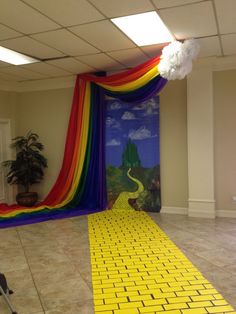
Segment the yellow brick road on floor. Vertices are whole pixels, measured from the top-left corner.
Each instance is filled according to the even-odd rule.
[[[169,314],[236,313],[236,312],[203,276],[145,212],[114,210],[110,210],[89,216],[89,231],[94,301],[95,314],[152,314],[165,312]]]

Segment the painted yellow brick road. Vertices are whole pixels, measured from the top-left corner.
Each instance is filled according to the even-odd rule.
[[[133,198],[134,199],[138,198],[139,194],[144,191],[144,187],[142,183],[142,182],[135,178],[130,175],[131,169],[130,167],[127,172],[127,174],[128,178],[137,184],[137,190],[134,192],[130,192],[124,191],[120,193],[117,199],[113,205],[112,209],[115,210],[119,211],[120,209],[124,208],[127,210],[134,210],[134,209],[128,202],[128,200]]]
[[[94,301],[95,314],[153,314],[157,313],[180,314],[235,313],[235,311],[193,265],[146,213],[128,210],[110,210],[89,216],[89,231]]]

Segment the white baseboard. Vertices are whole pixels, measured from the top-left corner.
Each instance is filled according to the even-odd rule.
[[[208,218],[214,219],[216,217],[215,208],[215,200],[213,199],[189,199],[188,201],[189,205],[188,214],[189,217]]]
[[[160,213],[176,214],[187,215],[188,213],[188,208],[176,207],[169,207],[163,206],[161,209]]]
[[[236,218],[236,210],[217,210],[215,211],[215,215],[212,215],[212,213],[207,212],[200,210],[202,211],[197,210],[195,211],[191,210],[191,217],[213,218],[218,217],[232,218]],[[163,206],[161,209],[160,213],[169,214],[175,214],[188,215],[188,208],[175,207],[171,207]]]
[[[216,216],[219,217],[225,217],[232,218],[236,218],[236,211],[234,210],[216,210]]]

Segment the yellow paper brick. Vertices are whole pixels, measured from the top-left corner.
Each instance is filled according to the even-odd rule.
[[[137,295],[135,296],[129,296],[130,301],[139,301],[152,300],[152,299],[151,295]]]
[[[202,285],[190,285],[188,286],[183,286],[183,288],[185,291],[188,290],[199,290],[204,289],[206,288]]]
[[[210,313],[222,313],[231,311],[235,310],[229,305],[225,305],[227,306],[222,306],[208,307],[206,308],[209,314]]]
[[[172,304],[175,303],[190,302],[191,302],[191,299],[187,296],[183,296],[181,297],[167,298],[168,302],[168,303]]]
[[[103,299],[98,300],[94,299],[94,305],[104,305],[104,303]]]
[[[164,305],[162,306],[166,309],[165,310],[182,309],[188,308],[188,305],[185,303],[175,303],[171,304]]]
[[[203,308],[198,308],[196,309],[184,309],[182,310],[182,314],[204,314],[209,313]]]
[[[168,311],[165,311],[166,314],[181,314],[181,311],[179,310],[172,310]],[[152,314],[153,314],[153,313],[152,312]],[[164,314],[164,313],[163,312],[163,314]]]
[[[130,308],[132,309],[137,308],[142,306],[142,302],[129,302],[127,303],[120,303],[119,305],[121,310],[122,309],[130,309]]]
[[[112,298],[116,297],[115,293],[113,291],[112,293],[108,293],[96,294],[94,297],[94,299],[97,299],[95,300],[100,299]]]
[[[203,295],[199,296],[200,295],[196,296],[192,296],[191,299],[194,301],[208,301],[208,300],[210,301],[215,299],[216,298],[212,295]]]
[[[198,292],[196,291],[179,291],[175,292],[178,297],[181,296],[197,296],[198,294]]]
[[[214,304],[209,301],[199,301],[201,302],[196,302],[188,303],[189,307],[192,308],[205,307],[210,306],[214,306],[212,305]]]
[[[103,289],[103,293],[113,293],[126,291],[124,289],[124,287],[116,287],[114,288],[107,288]]]
[[[116,303],[118,304],[122,302],[128,302],[128,299],[125,297],[117,297],[113,298],[107,298],[103,301],[105,301],[105,304],[112,304]]]
[[[162,306],[156,305],[157,306],[153,306],[143,307],[139,308],[140,313],[150,313],[148,312],[152,313],[159,312],[164,310]]]
[[[227,305],[227,302],[224,300],[213,300],[212,302],[213,304],[218,306],[219,305]]]
[[[114,314],[139,314],[139,311],[136,309],[128,309],[122,310],[124,309],[118,309],[120,310],[116,310],[115,309]]]
[[[132,291],[145,290],[145,291],[149,290],[146,285],[143,285],[137,286],[136,285],[134,286],[127,287],[127,291]]]
[[[208,289],[204,290],[198,290],[198,292],[202,295],[204,295],[209,294],[209,295],[217,293],[218,292],[214,289]]]
[[[174,297],[177,295],[173,292],[165,293],[152,292],[152,293],[155,299],[156,298],[168,298],[171,297],[169,298]]]
[[[95,306],[95,312],[112,310],[118,309],[118,305],[116,304],[111,304],[107,305],[101,305]]]
[[[136,296],[140,294],[136,291],[126,291],[124,292],[117,292],[117,296],[119,297],[128,296]]]
[[[165,299],[154,299],[152,300],[144,300],[143,302],[145,306],[161,305],[166,304],[167,304],[167,300]]]

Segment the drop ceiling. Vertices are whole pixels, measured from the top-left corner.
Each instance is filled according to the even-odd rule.
[[[154,56],[160,54],[164,45],[156,45],[139,47],[110,22],[110,18],[123,16],[156,10],[176,39],[181,40],[188,38],[198,38],[201,46],[199,58],[214,56],[236,55],[236,0],[103,0],[0,0],[1,7],[0,14],[0,45],[31,56],[40,59],[38,63],[20,66],[14,66],[0,61],[0,81],[18,82],[70,76],[80,73],[88,72],[105,71],[113,72],[127,69],[145,61]]]

